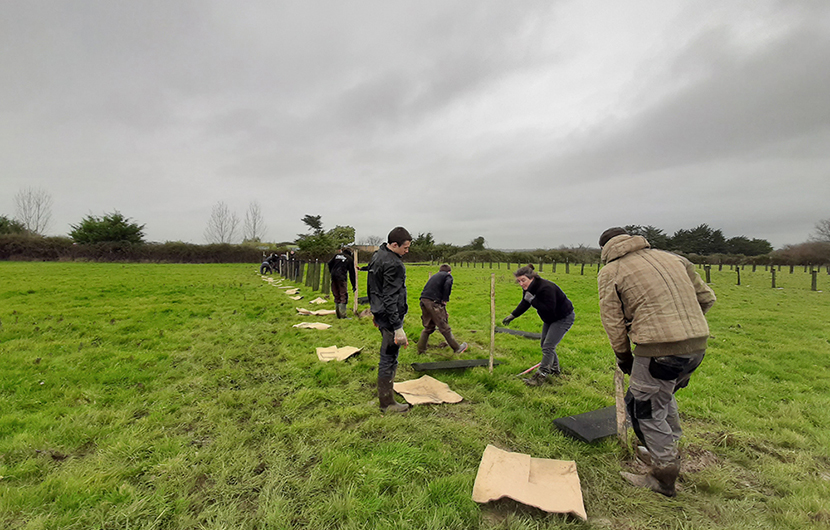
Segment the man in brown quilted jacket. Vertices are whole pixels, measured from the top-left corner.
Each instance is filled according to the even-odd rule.
[[[600,272],[598,278],[601,319],[621,370],[630,375],[629,386],[625,401],[629,419],[636,434],[643,446],[638,448],[638,456],[651,467],[646,475],[622,473],[624,479],[636,486],[645,487],[667,496],[676,495],[675,483],[681,468],[676,443],[682,434],[674,392],[688,385],[691,375],[703,360],[709,332],[705,314],[716,301],[715,293],[705,284],[687,259],[668,252],[652,249],[645,237],[629,235],[623,228],[610,228],[600,236],[601,258],[606,265]]]

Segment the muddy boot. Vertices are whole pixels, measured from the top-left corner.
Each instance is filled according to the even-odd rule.
[[[532,377],[522,379],[527,386],[535,387],[544,385],[546,382],[550,382],[550,378],[544,374],[536,370]]]
[[[679,459],[677,462],[659,466],[653,466],[647,474],[643,475],[621,472],[621,476],[628,482],[634,486],[648,488],[655,492],[659,493],[668,497],[672,497],[676,496],[676,481],[680,472]]]
[[[430,334],[425,331],[422,331],[419,340],[417,344],[417,350],[420,355],[426,353],[428,341]]]
[[[635,453],[636,458],[644,464],[650,466],[652,465],[652,460],[651,455],[649,451],[646,447],[642,446],[637,446]]]
[[[409,409],[409,405],[397,403],[394,398],[393,385],[393,379],[384,379],[378,378],[378,394],[381,412],[392,412],[401,413],[405,412]]]

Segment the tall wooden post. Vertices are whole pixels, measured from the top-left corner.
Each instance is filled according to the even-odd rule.
[[[774,267],[772,267],[771,270],[772,275],[771,276],[771,286],[772,288],[776,288],[776,271]]]
[[[736,267],[737,277],[737,285],[740,286],[741,284],[741,273],[740,268]]]
[[[358,256],[359,252],[357,248],[353,248],[353,262],[355,274],[355,284],[353,292],[353,312],[356,317],[359,315],[358,309],[358,295],[359,291],[358,286]]]
[[[493,374],[494,354],[495,326],[495,273],[491,273],[490,305],[491,320],[490,337],[490,344],[489,367],[490,374]]]
[[[617,436],[620,443],[624,448],[628,448],[627,430],[625,422],[626,416],[624,398],[624,375],[620,368],[617,366],[614,376],[616,415],[616,422]]]
[[[817,276],[818,270],[816,269],[812,269],[811,271],[812,279],[811,290],[813,291],[817,291]]]
[[[705,266],[704,264],[704,269],[705,273],[706,281],[707,284],[711,283],[710,274],[710,269],[711,269],[710,265],[706,264]]]

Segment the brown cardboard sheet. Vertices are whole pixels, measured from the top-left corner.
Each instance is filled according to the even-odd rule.
[[[532,458],[528,455],[504,451],[488,444],[483,455],[475,481],[472,498],[475,502],[484,503],[506,497],[527,505],[552,513],[568,513],[587,521],[580,484],[575,462],[549,459]]]
[[[351,356],[361,351],[361,348],[358,348],[350,346],[345,346],[339,348],[335,345],[328,347],[316,347],[316,353],[320,361],[327,362],[334,360],[338,361],[342,361]]]
[[[400,394],[411,405],[424,404],[457,403],[463,400],[462,396],[451,390],[447,384],[439,381],[429,376],[425,375],[418,379],[394,383],[393,386],[394,391]]]

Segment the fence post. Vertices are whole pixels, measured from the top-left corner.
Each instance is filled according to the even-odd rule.
[[[791,264],[789,269],[789,273],[792,274],[793,274],[794,270],[794,265]]]
[[[566,260],[566,268],[565,273],[568,274],[569,274],[569,260]]]
[[[710,275],[710,271],[711,267],[709,264],[705,264],[704,267],[705,276],[706,282],[707,284],[711,283]]]
[[[720,261],[718,265],[718,270],[721,271],[722,271],[723,265],[722,261],[721,263]]]
[[[494,356],[495,324],[495,273],[491,273],[490,305],[491,318],[490,341],[489,369],[491,376],[493,372]]]
[[[581,273],[579,274],[584,275],[585,263],[582,263],[581,266]]]
[[[772,272],[771,277],[771,286],[772,288],[776,288],[776,272],[774,266],[771,271]]]
[[[555,273],[556,273],[556,262],[555,260],[552,264],[552,272]],[[829,273],[830,275],[830,272]]]
[[[753,273],[756,272],[756,264],[753,263],[752,267],[752,271]]]
[[[315,270],[313,282],[313,291],[320,291],[320,274],[321,270],[320,269],[321,263],[320,265],[319,260],[315,260]]]
[[[330,287],[330,274],[327,266],[323,266],[322,282],[321,289],[322,293],[326,295],[330,294],[331,290]]]
[[[307,263],[307,270],[305,280],[305,285],[308,287],[312,287],[313,283],[313,270],[315,270],[315,264],[309,260]]]
[[[539,272],[543,272],[543,262],[541,259],[539,262]]]
[[[817,291],[817,274],[818,270],[814,269],[813,270],[811,266],[812,283],[811,288],[812,291]]]
[[[741,273],[740,268],[737,268],[736,266],[737,278],[737,285],[740,286],[741,284]]]

